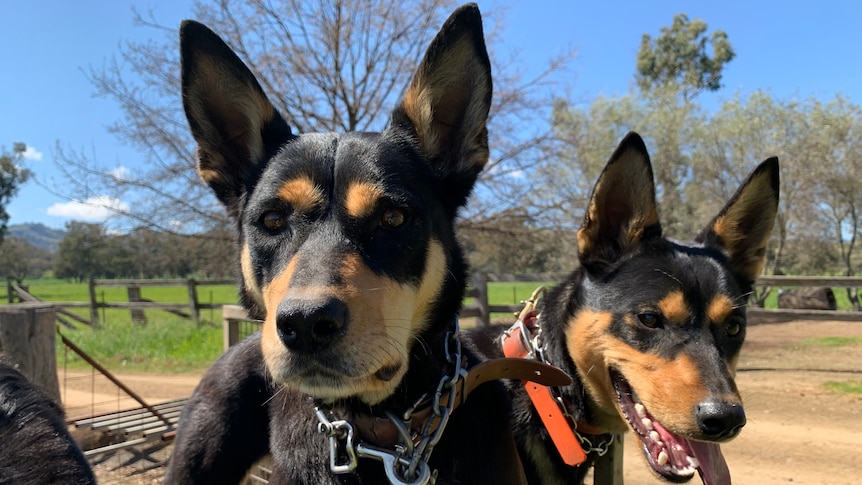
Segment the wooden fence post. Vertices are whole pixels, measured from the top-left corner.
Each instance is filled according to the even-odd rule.
[[[190,315],[193,322],[196,326],[200,326],[199,307],[197,292],[197,283],[195,279],[189,278],[187,282],[189,301]]]
[[[56,328],[55,324],[56,310],[52,304],[41,302],[28,302],[0,306],[0,351],[8,354],[13,362],[19,366],[19,371],[30,380],[41,387],[45,392],[59,403],[61,402],[59,384],[57,375],[55,337]]]
[[[594,464],[594,484],[599,485],[623,485],[623,457],[624,451],[623,434],[616,434],[606,454],[598,458]]]
[[[94,278],[90,278],[89,281],[89,288],[88,286],[90,301],[90,319],[93,328],[98,328],[100,325],[98,313],[98,304],[96,294],[96,282]]]
[[[477,318],[481,326],[490,326],[490,312],[488,296],[488,275],[484,272],[477,272],[473,274],[472,281],[473,288],[476,292],[476,296],[474,298],[479,311],[479,315]]]
[[[148,322],[145,311],[141,308],[135,308],[130,308],[131,318],[134,323],[143,324],[147,324]],[[128,300],[130,303],[137,302],[142,302],[141,295],[141,290],[140,286],[134,285],[127,286]]]
[[[223,319],[223,340],[224,350],[226,351],[233,345],[239,342],[239,326],[241,321],[248,318],[248,313],[242,306],[236,305],[225,305],[222,307]]]

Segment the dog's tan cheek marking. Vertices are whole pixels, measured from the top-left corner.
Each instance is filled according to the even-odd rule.
[[[379,186],[370,183],[360,182],[349,185],[346,193],[345,204],[345,208],[348,215],[353,218],[361,218],[370,215],[373,211],[383,191]]]
[[[628,346],[618,358],[626,363],[619,367],[642,402],[652,415],[672,431],[690,434],[700,433],[699,427],[695,420],[693,412],[697,404],[706,398],[709,394],[702,382],[702,376],[696,363],[688,356],[682,353],[672,360],[664,359],[652,354],[645,354]]]
[[[738,363],[739,356],[737,353],[737,355],[730,359],[727,363],[728,370],[732,378],[735,379],[736,375],[736,371]]]
[[[431,240],[426,258],[426,269],[418,287],[402,284],[385,277],[374,274],[356,255],[346,258],[341,273],[346,286],[339,290],[345,299],[350,301],[352,320],[361,331],[384,331],[406,347],[412,339],[424,329],[430,307],[437,299],[442,288],[446,265],[445,256],[441,243]]]
[[[343,261],[341,274],[344,285],[336,290],[337,295],[348,303],[351,315],[351,322],[345,342],[345,353],[357,356],[357,364],[372,374],[384,366],[401,365],[398,372],[391,380],[383,381],[370,377],[357,386],[358,396],[363,402],[374,404],[388,397],[407,371],[410,351],[418,334],[423,330],[427,321],[427,314],[431,304],[439,294],[445,274],[445,256],[439,242],[431,241],[427,257],[425,274],[418,288],[412,285],[401,284],[389,278],[377,275],[366,266],[358,255],[349,256]]]
[[[264,300],[254,272],[251,258],[250,249],[247,243],[244,243],[241,252],[241,267],[244,286],[247,291],[262,308],[266,309],[266,304]]]
[[[733,303],[731,299],[725,295],[717,294],[710,302],[707,308],[706,313],[707,317],[711,323],[721,325],[728,316],[729,316],[733,309]]]
[[[690,311],[685,301],[684,294],[680,291],[676,290],[671,292],[658,302],[658,307],[666,319],[675,324],[683,324],[689,320],[691,316]]]
[[[581,310],[568,323],[566,330],[566,339],[567,349],[577,368],[581,379],[588,393],[603,412],[609,415],[616,414],[615,397],[615,392],[608,376],[606,352],[610,346],[615,345],[612,338],[606,333],[613,317],[612,313],[587,310]]]
[[[283,272],[274,278],[269,284],[264,287],[262,292],[264,304],[266,309],[266,314],[262,330],[262,350],[265,361],[272,374],[277,378],[280,374],[279,370],[285,366],[288,358],[287,349],[282,343],[278,335],[276,320],[279,304],[287,293],[296,265],[295,259],[292,259]]]
[[[623,424],[622,418],[619,414],[616,394],[608,375],[607,367],[615,367],[624,375],[641,401],[658,420],[676,432],[699,433],[693,414],[694,406],[707,396],[698,367],[690,357],[682,355],[672,360],[664,359],[654,354],[640,352],[608,333],[608,328],[612,319],[612,314],[585,310],[578,313],[569,323],[566,334],[568,350],[577,367],[587,391],[603,413],[614,415],[617,422]],[[628,316],[631,324],[634,317]]]
[[[302,176],[285,182],[278,191],[278,196],[292,207],[296,211],[302,213],[311,212],[324,204],[324,196],[320,188],[314,184],[312,180],[306,176]]]
[[[426,259],[425,272],[421,281],[417,294],[417,304],[414,309],[413,320],[417,322],[417,326],[414,330],[415,334],[423,330],[432,304],[438,300],[444,284],[446,276],[446,270],[448,267],[446,255],[440,242],[432,239],[429,243]]]

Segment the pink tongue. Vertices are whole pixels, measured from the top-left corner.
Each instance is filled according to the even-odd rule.
[[[731,476],[725,459],[717,443],[712,443],[688,440],[686,441],[699,464],[698,470],[704,485],[731,485]]]

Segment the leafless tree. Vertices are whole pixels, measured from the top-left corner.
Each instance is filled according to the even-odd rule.
[[[434,33],[456,4],[450,0],[338,0],[315,2],[296,0],[220,0],[212,2],[198,1],[194,6],[194,17],[217,31],[250,67],[277,108],[296,132],[381,130]],[[116,102],[123,116],[108,128],[122,142],[137,149],[143,163],[125,167],[103,163],[93,154],[58,145],[56,158],[68,177],[56,192],[83,201],[97,194],[126,202],[111,208],[129,224],[178,233],[199,233],[228,224],[222,209],[196,176],[194,147],[182,112],[176,26],[162,26],[153,15],[135,12],[134,23],[160,35],[148,42],[128,42],[122,45],[118,57],[101,67],[89,69],[88,76],[98,95]],[[495,55],[494,46],[499,38],[502,13],[486,10],[486,31],[494,64],[494,100],[490,129],[492,154],[475,199],[465,216],[468,221],[491,219],[508,206],[516,206],[533,187],[522,176],[547,160],[540,149],[549,138],[550,82],[564,73],[574,54],[570,49],[547,61],[547,69],[528,79],[512,57]]]

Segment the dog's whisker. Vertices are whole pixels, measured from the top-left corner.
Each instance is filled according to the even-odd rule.
[[[678,283],[681,287],[685,287],[684,286],[681,280],[667,272],[663,270],[655,268],[657,269],[652,270],[664,275]]]
[[[283,385],[279,385],[279,387],[273,394],[273,395],[268,398],[262,403],[262,407],[265,406],[271,401],[277,397],[277,396],[285,391],[285,386]]]

